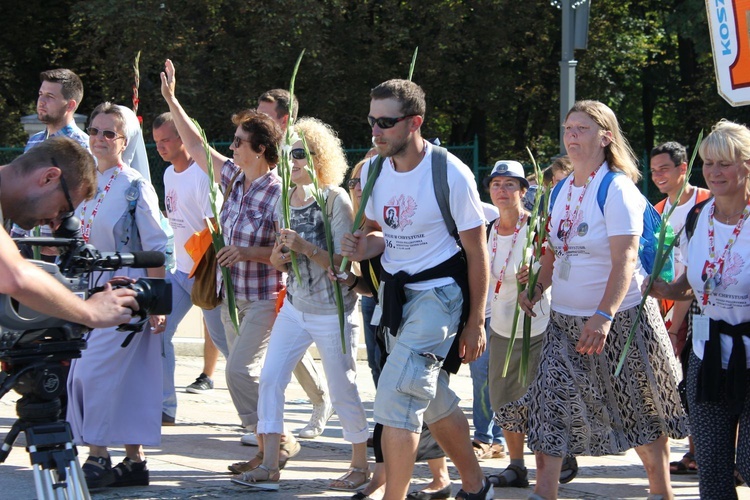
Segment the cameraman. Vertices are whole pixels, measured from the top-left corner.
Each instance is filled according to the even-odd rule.
[[[95,164],[90,154],[76,142],[66,137],[50,138],[6,165],[0,166],[0,222],[5,226],[4,216],[26,230],[45,223],[54,230],[59,226],[62,218],[73,213],[78,204],[93,197],[96,185]],[[94,328],[112,326],[129,322],[133,310],[138,310],[134,291],[122,288],[114,291],[107,284],[104,291],[91,296],[87,301],[82,301],[46,272],[23,259],[14,243],[5,231],[0,231],[0,293],[10,295],[25,305],[41,313]]]

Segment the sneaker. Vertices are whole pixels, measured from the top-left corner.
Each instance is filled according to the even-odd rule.
[[[300,438],[313,439],[322,434],[328,421],[333,413],[333,408],[328,398],[325,398],[323,402],[313,406],[312,416],[308,424],[297,433]]]
[[[175,417],[169,415],[163,412],[162,413],[162,426],[174,426],[175,424]]]
[[[130,458],[126,457],[121,463],[114,467],[113,471],[115,479],[112,486],[116,487],[133,486],[145,486],[149,485],[149,472],[146,461],[138,462],[133,462]]]
[[[258,445],[258,440],[257,436],[254,432],[250,432],[242,435],[240,440],[242,445],[249,446],[253,446],[257,447]]]
[[[455,497],[456,499],[475,500],[489,500],[493,499],[494,495],[494,491],[493,486],[491,482],[485,478],[484,483],[482,490],[476,493],[467,493],[462,489],[457,493]]]
[[[214,388],[214,384],[213,380],[204,373],[201,373],[199,377],[191,384],[186,387],[185,392],[190,393],[197,394],[201,394],[211,392]]]
[[[112,469],[110,457],[99,457],[89,456],[81,468],[84,474],[87,486],[90,489],[102,488],[111,485],[115,480],[115,476]]]

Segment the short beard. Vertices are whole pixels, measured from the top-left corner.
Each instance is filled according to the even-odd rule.
[[[404,141],[399,144],[394,144],[390,145],[391,151],[382,155],[385,157],[392,157],[397,156],[406,151],[409,142],[405,139]]]
[[[64,118],[64,114],[59,116],[54,116],[49,113],[45,114],[37,113],[38,120],[47,125],[53,125],[53,126],[62,124]]]

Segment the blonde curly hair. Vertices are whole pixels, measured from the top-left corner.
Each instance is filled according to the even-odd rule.
[[[330,126],[320,120],[310,117],[304,117],[294,123],[294,129],[297,134],[304,137],[310,152],[314,153],[313,161],[320,186],[339,186],[344,180],[348,167],[340,138]]]

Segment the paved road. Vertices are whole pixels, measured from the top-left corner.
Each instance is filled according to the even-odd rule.
[[[298,457],[290,461],[283,473],[280,493],[254,492],[230,483],[226,467],[231,462],[248,459],[257,449],[240,445],[238,421],[220,370],[215,391],[204,396],[178,392],[179,406],[176,426],[164,428],[161,448],[147,450],[151,479],[151,486],[103,490],[93,494],[94,499],[178,499],[191,498],[208,499],[261,498],[278,499],[349,498],[350,494],[326,490],[327,483],[347,468],[350,448],[341,438],[342,433],[337,417],[333,417],[325,433],[315,440],[302,440],[302,451]],[[593,458],[579,457],[580,471],[577,479],[560,488],[560,499],[642,499],[647,497],[647,480],[636,455],[631,449],[626,455]],[[0,499],[27,500],[35,497],[32,474],[24,447],[24,438],[20,436],[6,463],[0,465]],[[309,418],[311,406],[294,380],[287,391],[286,415],[288,425],[294,430],[303,427]],[[176,379],[181,388],[192,382],[201,370],[201,359],[184,356],[178,358]],[[697,477],[692,476],[676,476],[673,482],[677,499],[698,499]],[[451,382],[462,398],[462,407],[470,416],[471,386],[468,369],[464,368]],[[374,388],[365,361],[358,364],[361,394],[371,417]],[[15,417],[15,394],[8,394],[0,403],[0,435],[6,434]],[[529,489],[496,489],[495,498],[523,499],[533,490]],[[416,464],[414,475],[414,489],[428,482],[429,472],[425,464]],[[508,465],[507,459],[485,460],[482,465],[489,474]],[[686,451],[686,441],[674,441],[671,448],[673,461]],[[450,466],[454,495],[461,485],[455,468]],[[534,467],[533,456],[527,451],[527,463],[533,485]],[[750,500],[750,489],[743,487],[738,490],[741,499]],[[124,454],[122,449],[113,449],[113,462],[118,462]]]

